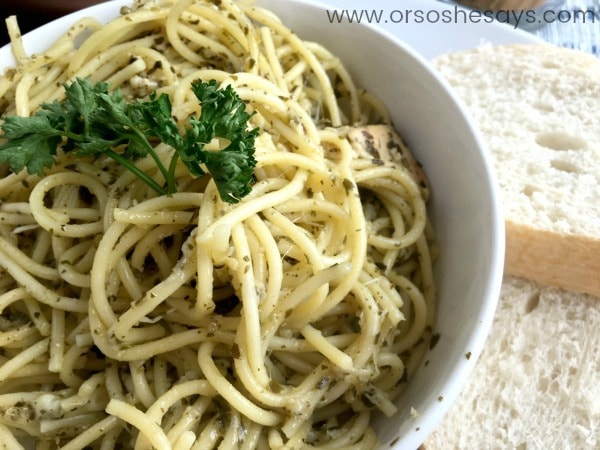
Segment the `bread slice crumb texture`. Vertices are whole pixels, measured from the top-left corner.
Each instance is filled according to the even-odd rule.
[[[467,385],[438,429],[429,437],[424,446],[427,450],[478,449],[574,449],[583,450],[600,448],[600,332],[600,302],[594,297],[549,287],[514,277],[506,277],[503,284],[499,305],[486,346]]]
[[[591,56],[577,51],[542,45],[531,46],[516,45],[495,49],[488,46],[472,51],[442,56],[436,60],[436,65],[468,106],[486,137],[495,162],[502,189],[506,198],[505,206],[509,217],[529,222],[534,221],[548,229],[579,234],[600,235],[600,106],[600,62]]]
[[[564,288],[600,295],[600,276],[589,277],[600,269],[600,60],[583,52],[543,44],[525,45],[483,46],[472,50],[439,56],[433,63],[462,100],[481,131],[492,157],[501,191],[506,223],[521,232],[516,241],[507,233],[507,272]],[[574,253],[569,261],[570,249],[580,245],[581,238],[593,242],[584,255]],[[540,234],[550,238],[549,242],[541,241],[532,246],[541,253],[525,253],[528,238],[540,240]],[[552,251],[559,258],[555,261],[548,261],[543,251],[546,245],[553,246]],[[590,271],[578,263],[583,257]]]

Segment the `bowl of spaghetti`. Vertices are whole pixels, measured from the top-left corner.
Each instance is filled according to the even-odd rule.
[[[483,346],[496,304],[502,273],[503,231],[493,176],[478,136],[460,105],[424,60],[403,43],[372,26],[329,22],[325,5],[308,1],[114,0],[73,13],[21,36],[17,17],[6,19],[11,44],[0,50],[0,313],[0,433],[9,449],[36,444],[67,449],[104,448],[208,449],[213,448],[416,448],[425,440],[458,394]]]

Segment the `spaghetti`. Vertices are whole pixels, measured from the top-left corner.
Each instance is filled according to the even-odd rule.
[[[252,111],[251,126],[257,127],[255,183],[250,194],[236,204],[223,203],[210,177],[194,178],[182,166],[176,170],[178,193],[160,196],[109,159],[75,159],[65,152],[44,176],[4,173],[0,181],[0,425],[5,448],[16,449],[32,438],[39,448],[83,449],[333,448],[373,448],[378,441],[370,423],[376,410],[390,417],[397,410],[393,402],[415,370],[432,334],[434,299],[430,250],[432,235],[426,216],[427,184],[379,102],[358,88],[339,60],[321,45],[298,38],[273,13],[249,4],[230,1],[162,0],[136,3],[105,26],[88,17],[76,23],[42,55],[26,55],[15,17],[7,20],[17,66],[0,77],[2,114],[30,115],[42,104],[64,97],[63,84],[81,76],[107,82],[130,98],[141,98],[153,91],[170,95],[174,116],[181,121],[200,108],[189,88],[193,80],[216,80],[222,86],[231,85]],[[136,166],[160,183],[165,182],[149,159],[136,160]],[[156,153],[167,159],[172,149],[160,143]]]

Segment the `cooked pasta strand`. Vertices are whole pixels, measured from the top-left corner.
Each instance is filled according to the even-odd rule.
[[[222,202],[213,177],[192,175],[180,159],[171,168],[178,193],[160,196],[109,157],[86,158],[59,144],[54,164],[41,176],[24,172],[0,177],[0,434],[5,448],[22,450],[21,436],[36,442],[36,449],[109,450],[114,448],[196,450],[324,448],[371,449],[378,444],[372,422],[374,410],[393,416],[404,387],[415,371],[434,332],[435,300],[431,225],[427,215],[428,188],[423,173],[403,164],[400,157],[376,158],[377,148],[357,148],[351,135],[369,133],[373,123],[395,135],[384,102],[359,87],[339,59],[321,44],[304,40],[272,13],[252,2],[228,0],[136,0],[106,24],[83,17],[43,53],[28,56],[15,17],[6,20],[16,65],[0,76],[0,114],[31,116],[44,104],[65,99],[64,84],[83,77],[119,88],[128,102],[163,93],[171,99],[173,119],[183,128],[203,111],[191,87],[196,80],[215,80],[220,87],[233,87],[251,114],[248,126],[258,130],[252,191],[235,204]],[[173,147],[149,139],[157,156],[135,158],[134,167],[162,187],[166,182],[155,161],[171,161]],[[205,149],[221,152],[225,139],[214,139]]]

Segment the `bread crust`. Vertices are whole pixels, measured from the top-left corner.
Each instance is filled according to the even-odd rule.
[[[505,220],[506,237],[505,270],[506,274],[530,279],[542,284],[566,289],[600,297],[600,241],[593,237],[581,235],[561,235],[529,225]]]

